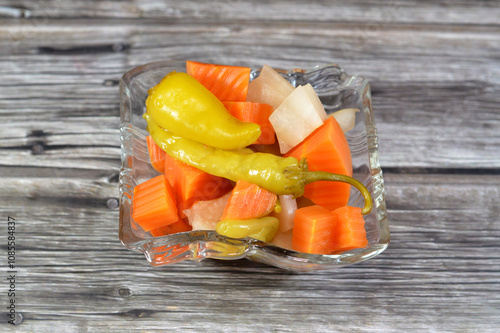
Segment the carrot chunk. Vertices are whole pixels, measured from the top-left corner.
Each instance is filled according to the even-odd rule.
[[[336,227],[337,221],[337,217],[331,212],[323,207],[318,205],[314,205],[298,209],[295,211],[292,241],[292,249],[301,252],[316,254],[330,254],[332,250],[333,233]]]
[[[246,99],[251,69],[247,67],[232,66],[202,63],[201,62],[187,61],[186,64],[186,72],[193,77],[215,95],[220,101],[245,101]]]
[[[305,157],[308,163],[308,167],[310,171],[324,171],[352,176],[352,164],[351,155],[347,141],[342,130],[334,117],[329,117],[324,123],[299,144],[287,153],[285,157],[292,156],[300,160]],[[350,194],[350,185],[345,183],[324,181],[318,181],[305,186],[304,197],[309,199],[316,204],[331,210],[347,205]]]
[[[154,141],[151,136],[147,136],[147,143],[151,164],[155,170],[156,170],[161,173],[165,172],[164,171],[164,169],[165,161],[164,163],[166,153],[162,149],[158,147]]]
[[[262,217],[270,213],[275,207],[277,200],[277,195],[254,184],[243,181],[237,181],[222,215],[221,220],[231,219],[234,220],[250,219]]]
[[[182,219],[180,219],[180,220],[171,224],[151,230],[150,233],[153,237],[165,236],[166,235],[178,233],[182,232],[191,231],[192,227]]]
[[[136,186],[134,189],[134,195],[132,199],[132,219],[138,224],[147,232],[151,230],[177,222],[179,220],[174,191],[170,185],[165,179],[163,175],[160,175]]]
[[[228,192],[232,187],[230,181],[224,178],[217,177],[185,164],[180,164],[182,172],[180,198],[182,203],[184,204],[183,209],[190,208],[197,200],[208,200],[217,198]]]
[[[273,113],[273,108],[267,104],[247,102],[241,102],[223,101],[223,104],[232,116],[242,121],[255,123],[259,125],[261,129],[261,135],[254,144],[272,144],[276,141],[274,128],[269,120],[269,116]]]
[[[357,207],[345,206],[337,209],[332,212],[336,217],[337,223],[332,239],[333,246],[332,247],[332,251],[338,252],[339,251],[346,251],[358,248],[362,248],[368,245],[368,241],[366,236],[365,223],[364,219],[361,213],[361,208]]]
[[[176,195],[179,211],[182,217],[184,217],[183,210],[190,208],[195,203],[200,200],[209,200],[217,198],[229,192],[232,188],[232,184],[228,179],[212,175],[193,167],[179,161],[167,154],[165,155],[165,177],[173,187]]]

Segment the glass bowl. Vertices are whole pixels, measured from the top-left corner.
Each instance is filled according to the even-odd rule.
[[[146,142],[146,123],[142,116],[145,111],[145,102],[148,90],[155,85],[168,73],[175,70],[185,72],[185,62],[175,61],[162,61],[148,64],[134,68],[125,74],[120,81],[121,133],[121,154],[122,164],[119,183],[120,189],[120,209],[119,238],[126,248],[144,253],[149,263],[155,265],[171,264],[185,260],[202,260],[208,258],[231,260],[245,258],[294,271],[309,271],[330,269],[363,261],[372,258],[386,249],[389,243],[389,227],[386,212],[383,179],[378,156],[378,140],[372,111],[370,86],[364,77],[347,75],[338,65],[332,64],[318,66],[308,70],[296,69],[278,71],[295,86],[310,83],[316,90],[328,114],[344,108],[356,108],[362,111],[356,113],[355,127],[345,135],[352,153],[353,176],[360,181],[371,191],[374,207],[370,214],[364,216],[366,222],[365,226],[369,243],[367,247],[332,255],[320,255],[297,252],[250,238],[234,239],[222,236],[211,230],[199,230],[158,237],[153,237],[134,222],[131,216],[131,198],[135,186],[159,174],[151,167]],[[349,205],[362,207],[364,203],[359,191],[352,187]],[[252,70],[251,80],[259,75],[259,69]]]

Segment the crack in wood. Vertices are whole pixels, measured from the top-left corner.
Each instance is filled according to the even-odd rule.
[[[40,55],[70,55],[87,54],[87,55],[103,53],[117,53],[124,52],[130,49],[130,45],[126,44],[118,43],[113,44],[95,45],[76,46],[70,47],[60,47],[62,48],[45,46],[46,47],[38,47],[37,50]]]

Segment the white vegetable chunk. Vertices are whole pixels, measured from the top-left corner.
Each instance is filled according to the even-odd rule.
[[[349,109],[344,109],[337,111],[331,115],[337,120],[343,132],[346,133],[354,128],[355,122],[355,113],[360,111],[358,110],[360,109],[347,108]]]
[[[203,201],[199,201],[190,208],[183,211],[188,218],[189,223],[193,228],[193,230],[215,230],[215,226],[220,220],[223,214],[225,208],[229,199],[231,192],[219,198],[211,200]]]
[[[294,220],[295,212],[297,209],[297,203],[295,198],[293,198],[293,195],[279,195],[279,199],[281,207],[281,212],[277,213],[273,213],[274,216],[278,218],[280,222],[279,227],[279,232],[286,232],[292,229],[294,224]]]
[[[272,106],[275,111],[279,106],[294,89],[294,88],[288,81],[272,68],[268,65],[264,65],[259,76],[249,83],[247,94],[247,101],[268,104]]]
[[[284,232],[278,231],[274,237],[271,243],[277,246],[287,249],[292,249],[293,229],[286,232]]]
[[[276,133],[280,148],[280,152],[283,154],[287,152],[292,148],[298,144],[317,128],[327,119],[327,115],[317,95],[311,85],[309,84],[305,86],[300,86],[295,89],[271,115],[269,119]]]
[[[326,120],[328,116],[316,92],[312,86],[310,85],[312,84],[308,84],[304,86],[303,87],[309,99],[313,105],[316,112],[323,122],[326,121]]]

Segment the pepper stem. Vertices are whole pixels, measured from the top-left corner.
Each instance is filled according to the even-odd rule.
[[[372,199],[370,193],[366,187],[362,183],[355,179],[346,175],[337,174],[320,171],[305,171],[304,174],[305,185],[313,182],[320,181],[335,181],[347,183],[353,186],[360,191],[364,199],[365,205],[362,210],[362,214],[365,215],[369,213],[372,209],[373,204]]]

